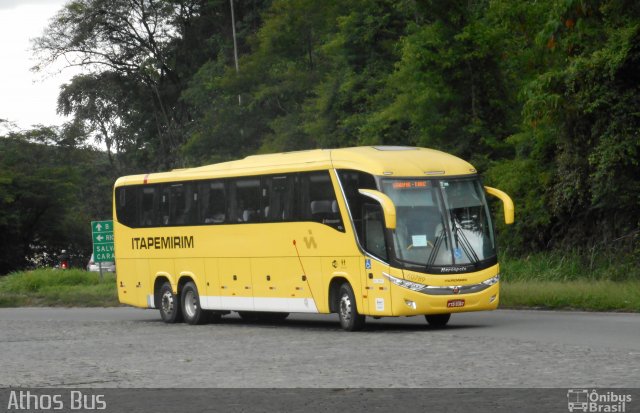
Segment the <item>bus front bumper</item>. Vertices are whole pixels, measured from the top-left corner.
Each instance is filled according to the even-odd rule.
[[[451,287],[444,287],[439,289],[416,291],[392,283],[390,290],[393,316],[406,316],[449,313],[494,310],[499,306],[499,281],[496,282],[477,291],[470,289]]]

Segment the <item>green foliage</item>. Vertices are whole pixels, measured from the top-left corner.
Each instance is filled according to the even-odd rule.
[[[545,47],[545,61],[550,65],[523,88],[524,106],[524,129],[533,137],[535,152],[531,153],[538,163],[550,165],[553,176],[544,191],[548,200],[546,204],[554,218],[554,233],[547,237],[550,241],[573,244],[589,239],[588,244],[611,241],[632,233],[638,229],[637,211],[640,168],[638,164],[640,143],[638,107],[640,48],[640,7],[634,3],[613,0],[597,2],[568,1],[564,6],[552,9],[548,23],[540,33],[540,44],[546,39]]]
[[[471,161],[484,175],[487,184],[503,189],[513,196],[517,208],[514,228],[498,227],[503,248],[510,254],[528,254],[532,251],[580,249],[586,257],[591,250],[612,250],[637,261],[640,256],[640,3],[627,0],[582,0],[519,2],[504,0],[440,1],[388,0],[320,1],[304,0],[250,0],[234,2],[239,60],[238,72],[234,60],[230,5],[226,0],[113,1],[77,0],[67,3],[34,45],[44,65],[65,56],[89,71],[62,88],[58,109],[74,118],[60,133],[44,128],[24,134],[28,139],[52,146],[78,147],[91,138],[107,144],[111,163],[120,173],[220,161],[260,152],[377,144],[420,145],[448,151]],[[0,203],[15,203],[19,173],[0,169]],[[68,171],[34,171],[29,187],[51,176],[55,182]],[[0,214],[0,226],[15,221],[13,209]],[[156,30],[134,32],[151,23]],[[68,183],[76,185],[83,173]],[[67,199],[78,210],[85,208]]]
[[[558,281],[562,282],[582,280],[595,281],[625,281],[636,282],[640,281],[640,269],[639,262],[630,255],[621,255],[613,248],[593,248],[587,251],[578,249],[566,251],[557,250],[543,253],[535,253],[521,257],[517,257],[507,254],[503,255],[501,265],[502,279],[508,282],[536,281]]]
[[[420,146],[437,147],[475,161],[481,168],[484,156],[494,158],[506,147],[502,142],[510,132],[508,111],[513,99],[508,92],[499,66],[500,40],[504,33],[485,23],[487,8],[485,2],[452,1],[448,2],[423,2],[418,11],[424,14],[424,22],[411,25],[410,34],[402,40],[402,57],[390,79],[390,86],[395,92],[395,100],[380,115],[388,122],[406,122],[409,126],[403,140]]]
[[[85,265],[85,256],[91,242],[89,223],[95,217],[111,217],[110,189],[115,178],[109,171],[106,157],[94,150],[67,146],[68,140],[56,130],[51,128],[42,128],[23,133],[12,133],[7,137],[0,138],[0,267],[0,275],[31,265],[53,265],[56,256],[64,249],[75,255],[80,255],[78,265]]]
[[[384,87],[384,77],[393,70],[395,44],[404,32],[406,12],[400,7],[407,2],[358,0],[350,3],[304,1],[275,1],[265,14],[265,22],[249,41],[252,45],[251,52],[241,58],[239,73],[219,60],[206,64],[195,77],[184,97],[195,107],[206,107],[193,127],[193,131],[185,153],[196,160],[207,160],[232,157],[257,151],[268,152],[323,147],[354,145],[367,139],[361,128],[370,112],[374,111],[377,91]]]

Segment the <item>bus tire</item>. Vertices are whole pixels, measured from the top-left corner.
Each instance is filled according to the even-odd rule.
[[[171,286],[169,282],[166,282],[161,285],[159,292],[160,300],[159,310],[163,321],[170,324],[182,321],[182,314],[179,297],[173,293]]]
[[[449,314],[443,314],[425,315],[426,320],[431,327],[436,328],[444,328],[447,324],[448,323],[451,316],[450,312]]]
[[[200,303],[198,291],[196,286],[193,282],[189,281],[182,288],[181,296],[182,312],[185,322],[192,325],[205,324],[211,320],[212,313],[202,309]]]
[[[365,326],[365,316],[358,313],[353,290],[349,283],[344,282],[340,287],[338,297],[338,311],[341,327],[346,331],[359,331]]]

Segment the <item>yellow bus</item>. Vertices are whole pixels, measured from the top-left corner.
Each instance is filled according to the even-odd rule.
[[[470,163],[440,151],[414,147],[374,146],[250,156],[245,159],[200,167],[118,178],[114,186],[114,231],[119,302],[138,307],[159,309],[162,319],[169,324],[183,320],[191,325],[216,321],[233,310],[245,318],[285,319],[289,313],[337,313],[342,328],[349,331],[363,329],[366,316],[379,317],[424,315],[431,326],[446,326],[452,313],[496,309],[499,301],[499,271],[493,225],[484,192],[502,199],[506,223],[513,223],[514,210],[512,200],[498,189],[483,187],[478,173]]]

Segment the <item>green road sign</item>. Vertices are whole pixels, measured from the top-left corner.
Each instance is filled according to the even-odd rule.
[[[106,232],[104,233],[93,233],[93,243],[114,243],[113,232]]]
[[[91,221],[93,244],[94,263],[104,262],[114,261],[115,257],[113,230],[113,220],[107,220],[103,221]]]

